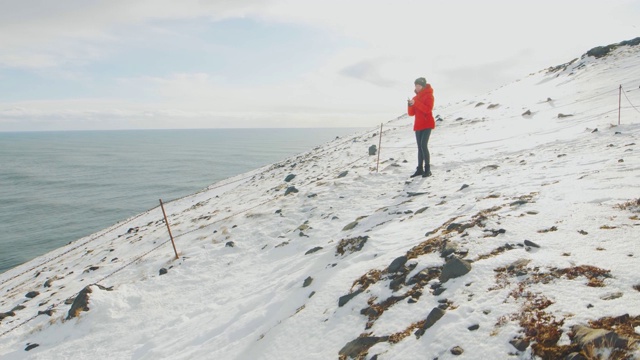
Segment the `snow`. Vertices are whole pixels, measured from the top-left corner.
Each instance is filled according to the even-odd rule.
[[[618,84],[637,108],[640,103],[640,47],[622,47],[603,59],[584,58],[556,73],[540,72],[479,97],[435,109],[442,118],[430,139],[433,177],[408,179],[415,169],[416,153],[411,119],[403,116],[383,124],[380,171],[376,172],[376,156],[368,156],[369,145],[378,144],[378,128],[333,141],[301,155],[213,185],[203,191],[165,205],[180,257],[176,261],[159,207],[0,274],[0,313],[24,306],[0,322],[0,356],[4,359],[64,359],[68,358],[141,359],[337,359],[340,349],[365,332],[378,337],[401,332],[427,317],[432,309],[448,300],[445,315],[419,338],[411,332],[397,343],[382,341],[369,348],[367,359],[378,353],[378,359],[446,358],[531,358],[531,348],[519,353],[508,341],[524,333],[515,317],[527,304],[516,287],[532,273],[588,265],[611,271],[601,287],[588,286],[588,278],[560,276],[549,281],[528,283],[525,291],[553,301],[544,311],[563,321],[560,344],[568,344],[570,327],[607,316],[640,315],[639,277],[638,207],[620,205],[639,198],[640,166],[636,153],[640,142],[640,114],[623,101],[622,123],[617,125]],[[338,298],[360,288],[355,282],[372,270],[384,271],[392,261],[433,237],[444,237],[472,260],[470,273],[441,284],[447,290],[436,296],[430,286],[438,283],[437,277],[429,281],[415,304],[403,299],[391,305],[367,328],[368,317],[360,310],[411,290],[405,282],[396,292],[390,288],[391,279],[383,276],[340,308]],[[65,321],[71,305],[63,303],[88,285],[98,283],[112,291],[92,287],[88,311]],[[407,280],[426,269],[444,266],[445,261],[436,250],[409,259]],[[369,236],[362,250],[339,255],[335,252],[340,240]],[[499,279],[498,271],[523,258],[528,274]],[[468,224],[488,208],[481,226],[445,233],[451,222]],[[457,345],[465,350],[459,357],[449,353]],[[41,293],[32,300],[24,297],[30,290]],[[300,192],[284,195],[288,186],[295,186]],[[342,229],[354,220],[359,223],[351,230]],[[297,176],[287,184],[283,179],[291,173]],[[541,247],[524,247],[524,239]],[[52,308],[52,316],[36,314]],[[492,253],[509,243],[513,248]],[[302,285],[308,277],[314,279],[308,287]],[[40,345],[26,352],[27,343]],[[623,296],[603,300],[616,292]]]

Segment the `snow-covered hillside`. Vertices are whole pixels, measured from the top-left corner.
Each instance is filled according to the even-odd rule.
[[[621,46],[602,58],[583,57],[572,63],[542,71],[482,96],[442,108],[435,83],[437,125],[430,142],[433,177],[409,179],[417,162],[411,118],[403,116],[383,124],[380,166],[376,173],[377,156],[368,155],[370,145],[379,145],[379,128],[339,139],[288,160],[216,184],[201,192],[164,205],[180,256],[176,261],[160,208],[156,208],[0,275],[0,357],[4,359],[389,359],[493,359],[568,358],[629,354],[640,355],[636,342],[640,337],[640,134],[640,46]],[[621,125],[617,125],[619,84],[623,87]]]

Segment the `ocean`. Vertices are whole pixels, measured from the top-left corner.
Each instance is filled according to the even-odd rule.
[[[218,181],[285,159],[342,136],[351,135],[363,129],[356,128],[315,128],[311,129],[216,129],[38,132],[0,133],[0,273],[68,243],[94,233],[158,205],[161,198],[165,202],[194,193]]]

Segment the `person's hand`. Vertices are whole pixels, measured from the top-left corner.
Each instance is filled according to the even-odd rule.
[[[408,101],[408,105],[411,106],[415,105],[414,104],[414,100],[413,99],[409,99]]]

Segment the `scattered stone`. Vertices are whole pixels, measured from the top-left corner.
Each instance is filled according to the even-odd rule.
[[[48,309],[43,311],[38,311],[38,315],[47,315],[51,317],[53,314],[54,310],[52,309]]]
[[[345,226],[342,230],[342,231],[346,231],[351,230],[357,226],[358,225],[358,221],[353,221]]]
[[[485,104],[482,102],[480,102],[476,104],[475,107],[479,107]]]
[[[469,327],[468,328],[469,331],[475,331],[479,329],[480,327],[480,325],[479,324],[475,324]]]
[[[588,232],[587,232],[583,230],[579,230],[578,233],[582,235],[588,235]]]
[[[480,169],[479,172],[490,171],[496,170],[500,167],[497,165],[489,165]]]
[[[92,266],[88,268],[82,273],[88,273],[92,271],[98,270],[100,268],[97,266]]]
[[[388,337],[377,337],[363,336],[351,341],[344,346],[339,352],[340,358],[361,358],[360,355],[365,353],[373,346],[380,342],[388,341]]]
[[[412,197],[417,196],[428,194],[427,192],[407,192],[408,197]]]
[[[314,291],[313,291],[309,294],[308,298],[310,298],[314,296],[316,292]]]
[[[31,299],[37,297],[40,293],[37,291],[32,291],[28,292],[25,296],[26,298],[30,298]]]
[[[279,209],[275,211],[276,214],[280,214],[283,212],[281,211],[283,210]],[[215,234],[217,231],[214,231]]]
[[[595,129],[590,132],[593,133],[598,132],[598,128],[595,128]]]
[[[529,240],[524,240],[524,245],[527,246],[536,248],[540,248],[541,247],[537,244]]]
[[[471,271],[471,264],[464,260],[457,258],[453,258],[447,261],[442,270],[439,280],[442,284],[451,279],[459,277],[464,275]]]
[[[40,346],[39,344],[35,343],[31,344],[27,343],[27,345],[25,349],[25,351],[29,351],[35,348]]]
[[[343,296],[339,298],[339,307],[341,307],[348,303],[349,301],[364,291],[360,289],[359,289],[354,292]]]
[[[415,334],[418,338],[424,334],[426,330],[433,326],[433,325],[445,315],[446,311],[438,307],[437,307],[432,309],[432,310],[427,317],[425,321],[425,323],[422,328],[418,329],[415,333]]]
[[[345,239],[341,239],[336,249],[336,255],[343,255],[356,252],[362,250],[362,249],[369,238],[369,236],[361,236],[353,238]]]
[[[314,193],[307,196],[309,198],[313,198],[317,197],[317,194]]]
[[[574,116],[571,114],[565,114],[559,113],[558,116],[558,118],[562,118]]]
[[[376,155],[377,153],[377,147],[374,143],[374,145],[371,145],[368,150],[370,156]]]
[[[12,317],[15,316],[15,312],[13,311],[8,311],[10,312],[0,313],[0,321],[8,317]]]
[[[226,247],[235,247],[235,243],[236,242],[230,241],[226,243],[225,246]]]
[[[285,196],[291,193],[297,193],[300,191],[294,186],[290,186],[292,187],[288,187],[284,194]]]
[[[602,296],[601,299],[604,300],[614,300],[622,297],[623,295],[623,293],[621,292],[618,292],[614,293]]]
[[[451,354],[456,355],[456,356],[461,355],[464,351],[460,346],[456,346],[450,350]]]
[[[343,178],[347,176],[348,175],[348,171],[345,171],[341,172],[338,176],[338,178]]]
[[[53,282],[54,281],[58,279],[58,278],[59,277],[55,276],[51,278],[46,281],[43,286],[47,288],[51,287]]]
[[[523,116],[531,116],[532,114],[533,113],[529,110],[525,111],[522,115]]]
[[[165,268],[161,268],[159,271],[159,276],[160,276],[164,275],[168,273],[168,270]]]
[[[422,213],[428,209],[430,207],[424,207],[420,209],[416,211],[415,211],[414,215],[417,215]]]
[[[622,163],[625,161],[623,159],[619,159],[618,162],[618,163]]]
[[[524,339],[512,339],[512,340],[508,342],[515,348],[519,351],[523,352],[524,351],[529,347],[530,343],[528,340]]]
[[[304,254],[307,255],[308,255],[316,252],[323,249],[323,247],[316,247],[314,248],[313,248],[309,250]]]
[[[440,255],[442,258],[446,258],[451,255],[455,253],[457,250],[457,246],[454,242],[447,241],[444,245]]]
[[[439,287],[435,289],[433,293],[433,296],[438,296],[445,292],[446,290],[447,289],[443,287]]]
[[[22,305],[18,305],[14,307],[11,311],[12,312],[19,311],[25,309],[26,307]]]
[[[309,277],[306,278],[303,283],[303,287],[308,287],[313,282],[313,278],[309,276]]]
[[[289,182],[295,178],[297,176],[294,174],[289,174],[285,179],[284,181],[287,182]]]
[[[404,266],[408,260],[406,256],[400,256],[392,261],[392,263],[388,266],[387,271],[389,273],[394,273],[399,271],[404,268]]]
[[[66,320],[69,320],[78,316],[79,316],[80,312],[84,311],[88,311],[90,310],[88,306],[89,298],[89,294],[92,293],[91,284],[79,292],[72,304],[71,308],[68,313]]]
[[[469,185],[467,184],[463,184],[459,190],[459,191],[469,187]]]
[[[491,104],[486,108],[491,109],[495,108],[499,106],[499,104]]]

